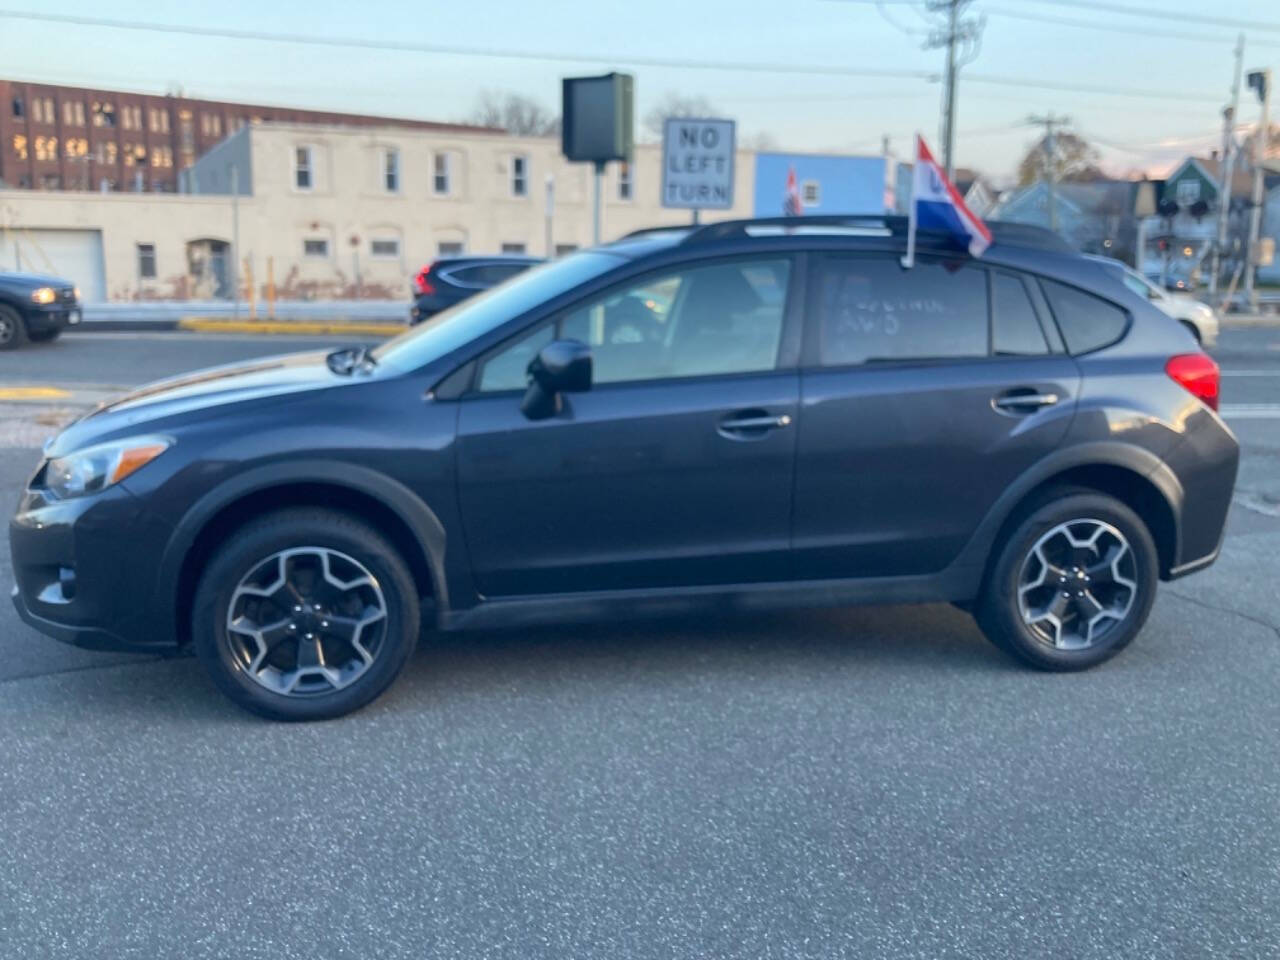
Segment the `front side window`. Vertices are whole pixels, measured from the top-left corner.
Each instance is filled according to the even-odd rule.
[[[598,384],[756,372],[775,368],[781,338],[790,265],[787,259],[727,262],[657,275],[635,282],[566,312],[554,322],[556,338],[578,340],[592,347],[594,382]],[[523,369],[535,351],[525,338],[488,360],[503,372],[487,380],[482,370],[481,389],[511,389],[524,386]],[[519,359],[506,356],[513,351],[519,354]],[[485,387],[491,383],[502,383],[501,387]],[[518,382],[513,371],[520,370]]]
[[[1072,287],[1054,281],[1042,280],[1042,286],[1069,352],[1074,355],[1096,350],[1115,342],[1123,336],[1128,324],[1126,312],[1111,303]]]
[[[907,271],[893,258],[861,257],[829,260],[821,266],[818,280],[819,362],[826,367],[882,362],[950,358],[983,357],[988,356],[988,310],[985,272],[979,269],[922,261]]]
[[[383,153],[383,186],[386,192],[395,193],[399,192],[399,151],[395,149],[385,149]]]
[[[517,155],[512,158],[511,169],[511,188],[513,196],[522,197],[528,194],[528,158],[522,155]]]
[[[295,187],[299,190],[310,190],[314,187],[313,166],[313,153],[311,148],[306,146],[295,147]]]

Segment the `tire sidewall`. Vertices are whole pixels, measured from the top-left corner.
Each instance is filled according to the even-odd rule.
[[[1046,503],[1029,513],[1014,529],[1005,541],[983,598],[981,623],[986,633],[1001,647],[1036,666],[1053,670],[1076,670],[1088,668],[1113,656],[1130,643],[1142,628],[1153,604],[1159,576],[1157,550],[1148,528],[1131,509],[1112,497],[1091,493],[1075,493]],[[1050,647],[1037,637],[1023,621],[1018,604],[1018,585],[1023,564],[1032,547],[1043,534],[1062,523],[1085,519],[1100,520],[1115,526],[1127,539],[1134,556],[1138,594],[1125,620],[1099,643],[1082,650],[1060,650]]]
[[[12,335],[6,340],[0,340],[0,351],[17,349],[25,343],[27,338],[25,324],[20,314],[14,309],[0,304],[0,317],[13,325]]]
[[[371,528],[337,514],[338,522],[303,521],[291,526],[282,520],[253,526],[232,537],[214,557],[201,579],[193,606],[192,633],[195,651],[217,686],[234,701],[257,714],[280,720],[317,720],[333,718],[357,710],[381,694],[397,676],[416,646],[419,627],[419,604],[414,580],[394,548]],[[326,547],[346,554],[364,565],[377,580],[387,607],[387,626],[381,649],[364,675],[344,689],[320,696],[294,697],[269,691],[245,672],[232,655],[225,624],[228,606],[236,586],[251,569],[278,551],[302,546]]]

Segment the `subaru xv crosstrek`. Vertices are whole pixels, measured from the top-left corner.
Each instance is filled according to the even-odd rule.
[[[1158,583],[1208,566],[1219,553],[1238,463],[1238,443],[1217,414],[1219,371],[1186,330],[1107,270],[1035,228],[993,224],[995,241],[980,261],[923,232],[913,267],[902,266],[906,221],[896,218],[740,221],[644,232],[534,268],[383,345],[285,356],[200,372],[140,388],[71,424],[49,442],[10,525],[19,615],[40,632],[90,648],[144,651],[194,649],[219,688],[244,707],[278,719],[340,716],[375,699],[404,667],[423,629],[456,630],[681,610],[949,601],[970,610],[995,644],[1037,668],[1074,671],[1103,662],[1135,639],[1149,613]]]

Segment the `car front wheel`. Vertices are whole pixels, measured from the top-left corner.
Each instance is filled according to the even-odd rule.
[[[26,330],[21,317],[18,312],[9,307],[0,305],[0,350],[8,350],[15,349],[23,344],[26,339]]]
[[[219,689],[246,709],[276,720],[319,720],[340,716],[366,705],[384,691],[398,675],[415,646],[419,628],[419,602],[413,577],[394,546],[378,531],[354,516],[323,509],[284,510],[254,521],[231,536],[206,567],[195,596],[192,630],[196,653]]]
[[[1129,644],[1145,624],[1154,598],[1158,576],[1158,554],[1147,526],[1129,507],[1112,497],[1089,490],[1063,489],[1052,491],[1030,510],[1003,540],[977,607],[977,618],[986,635],[1002,649],[1041,669],[1064,671],[1085,669],[1108,659]]]

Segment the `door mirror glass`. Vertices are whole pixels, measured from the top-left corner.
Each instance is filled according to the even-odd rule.
[[[562,393],[589,391],[592,385],[592,356],[590,348],[579,340],[555,340],[542,348],[528,365],[528,387],[520,409],[531,419],[544,419],[559,411]]]

